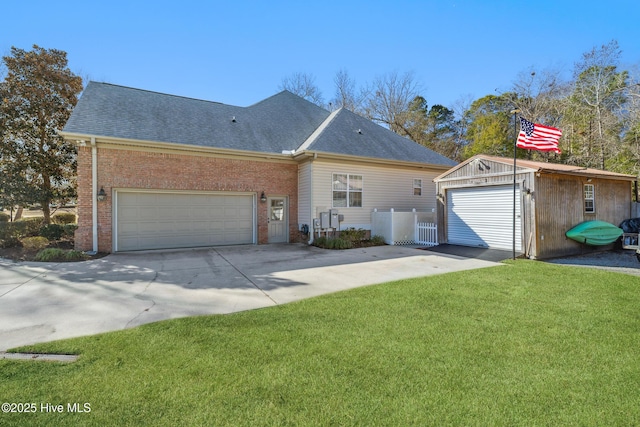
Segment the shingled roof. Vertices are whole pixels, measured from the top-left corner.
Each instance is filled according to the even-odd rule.
[[[325,127],[308,145],[307,150],[314,151],[383,159],[418,162],[441,165],[454,166],[455,162],[427,148],[378,125],[370,120],[360,116],[346,109],[340,109],[336,114],[329,118],[330,122]]]
[[[347,110],[342,110],[332,113],[286,90],[248,107],[240,107],[97,82],[89,82],[63,131],[67,136],[76,135],[181,144],[268,153],[279,153],[303,150],[365,157],[453,166],[455,162]]]

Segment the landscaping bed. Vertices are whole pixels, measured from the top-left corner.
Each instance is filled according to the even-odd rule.
[[[74,250],[74,233],[77,228],[75,214],[69,213],[62,213],[52,216],[52,224],[43,224],[42,217],[33,217],[11,222],[6,221],[0,221],[0,257],[16,261],[69,262],[82,261],[103,256],[106,254],[89,255],[83,252]]]
[[[368,231],[363,229],[351,228],[338,232],[338,235],[326,236],[319,236],[314,239],[313,245],[321,248],[339,250],[357,248],[362,248],[376,246],[381,246],[385,244],[383,237],[375,235],[368,238]]]

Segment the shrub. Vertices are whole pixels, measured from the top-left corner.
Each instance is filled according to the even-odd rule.
[[[29,237],[38,236],[43,220],[41,217],[33,217],[31,218],[25,218],[18,221],[13,222],[14,226],[18,232],[20,237]]]
[[[37,261],[46,262],[56,260],[64,256],[64,250],[57,248],[48,248],[42,250],[37,253],[34,259]]]
[[[327,248],[330,249],[336,249],[340,250],[345,249],[349,249],[353,247],[353,245],[351,241],[350,240],[346,240],[338,237],[338,238],[329,239]]]
[[[51,220],[53,224],[58,224],[62,225],[69,224],[75,224],[76,222],[76,216],[74,213],[70,212],[62,212],[54,214],[51,218]]]
[[[0,247],[2,248],[6,248],[17,247],[21,245],[20,239],[14,236],[6,236],[1,239],[0,240]]]
[[[9,222],[11,216],[3,212],[0,212],[0,222],[6,223]]]
[[[314,239],[313,245],[318,247],[325,248],[327,244],[327,238],[323,236]]]
[[[79,261],[87,259],[87,256],[82,252],[74,250],[65,250],[57,248],[46,248],[37,253],[34,259],[41,262],[62,261]]]
[[[22,245],[25,249],[32,250],[40,250],[45,248],[49,245],[49,241],[46,237],[37,236],[35,237],[26,237],[21,240]]]
[[[381,246],[386,244],[383,236],[377,235],[375,235],[371,237],[370,241],[372,245],[377,246]]]
[[[50,240],[59,240],[62,236],[64,232],[63,226],[59,224],[51,224],[47,225],[43,225],[39,231],[40,236],[42,236]]]
[[[42,225],[42,218],[26,218],[26,219],[10,222],[0,222],[0,246],[6,248],[11,247],[20,246],[20,240],[27,237],[34,237],[39,235],[40,228]]]
[[[356,230],[356,229],[352,227],[341,231],[340,234],[340,238],[350,241],[354,244],[359,242],[365,239],[367,231],[361,228]]]
[[[73,238],[75,232],[78,228],[77,224],[64,224],[63,227],[63,233],[64,237]]]
[[[328,249],[349,249],[353,247],[353,245],[351,241],[340,238],[335,238],[319,237],[314,240],[313,245],[323,248]]]
[[[80,251],[74,250],[68,250],[65,255],[65,259],[68,261],[77,261],[86,260],[88,257],[85,253]]]

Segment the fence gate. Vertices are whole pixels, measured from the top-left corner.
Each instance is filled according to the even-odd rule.
[[[437,226],[434,220],[434,212],[418,212],[414,209],[408,212],[404,212],[391,209],[388,211],[380,211],[375,208],[372,214],[372,223],[371,235],[381,235],[387,244],[392,245],[415,245],[434,246],[438,245]]]
[[[438,246],[438,241],[437,224],[433,223],[427,223],[417,222],[415,227],[416,231],[416,244],[428,246]]]

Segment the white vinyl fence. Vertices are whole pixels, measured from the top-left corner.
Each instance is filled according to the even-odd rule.
[[[437,226],[435,222],[435,216],[433,212],[419,212],[414,209],[411,211],[382,210],[374,209],[371,215],[371,235],[378,235],[382,236],[387,244],[392,245],[417,245],[434,246],[438,245],[437,236]]]
[[[437,246],[438,244],[437,223],[427,223],[417,222],[416,225],[416,236],[415,240],[417,244],[428,246]]]

